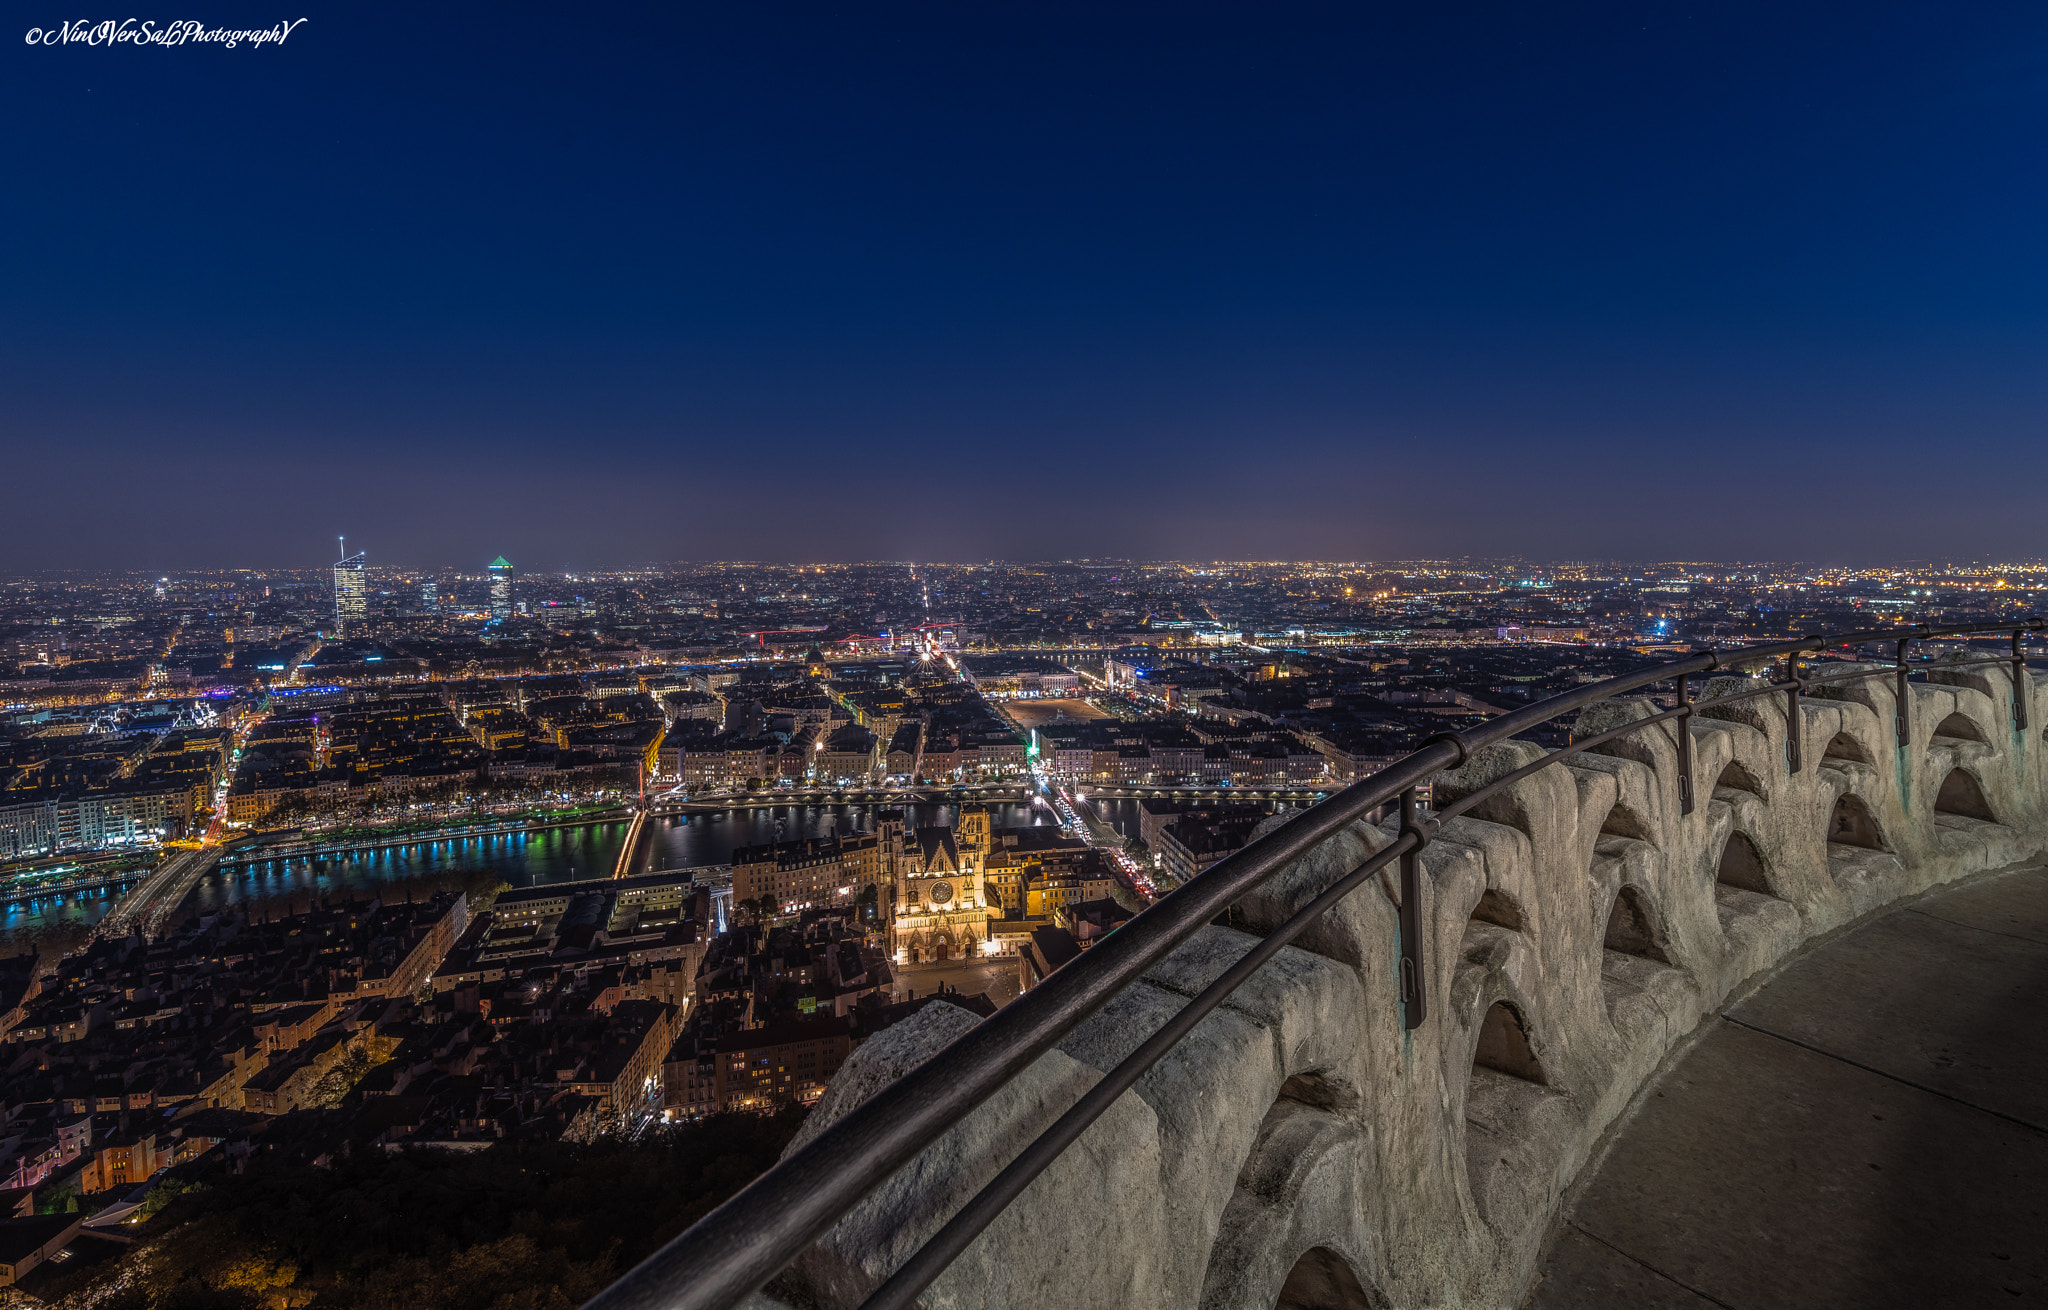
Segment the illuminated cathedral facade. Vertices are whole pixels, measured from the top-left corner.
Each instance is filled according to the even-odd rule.
[[[988,939],[989,909],[982,880],[987,848],[988,814],[970,812],[963,815],[960,829],[937,826],[916,828],[902,843],[902,852],[896,863],[893,948],[899,962],[919,963],[978,957]]]

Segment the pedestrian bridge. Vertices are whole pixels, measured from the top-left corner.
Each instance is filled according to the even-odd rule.
[[[1605,682],[1441,739],[1310,810],[1270,821],[1265,837],[1188,883],[986,1022],[937,1004],[868,1043],[843,1067],[782,1163],[595,1300],[593,1307],[1317,1307],[1793,1304],[1832,1303],[1835,1293],[1763,1271],[1833,1250],[1869,1305],[1903,1286],[1872,1275],[1916,1260],[1910,1244],[1950,1230],[1906,1221],[1863,1269],[1842,1245],[1840,1211],[1792,1204],[1803,1185],[1778,1167],[1791,1145],[1820,1150],[1836,1172],[1906,1167],[1886,1197],[1912,1196],[1912,1163],[2042,1159],[2041,1105],[1978,1087],[1952,1069],[2029,1039],[2042,973],[2022,950],[2004,982],[1973,975],[1988,948],[1950,942],[1951,966],[1903,957],[1891,935],[1986,887],[2025,887],[2048,839],[2047,704],[2008,624],[1998,629],[1896,629],[1707,654]],[[2033,1297],[2047,1293],[2038,1249],[1992,1226],[1971,1239],[2005,1244],[1978,1262]],[[2038,901],[1954,925],[2018,943],[2048,939]],[[2012,654],[1959,649],[1915,661],[1909,641],[2008,633]],[[1552,754],[1514,735],[1557,715],[1575,716],[1572,746]],[[1813,658],[1884,640],[1885,662]],[[1836,1125],[1832,1155],[1787,1125]],[[2007,1137],[1963,1132],[1957,1115],[1991,1116]],[[1922,1208],[1969,1213],[1950,1197],[1927,1195]],[[1877,1152],[1872,1133],[1921,1136]],[[1362,818],[1393,801],[1398,817],[1376,826]]]

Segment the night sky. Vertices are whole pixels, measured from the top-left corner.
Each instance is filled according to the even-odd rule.
[[[741,4],[314,4],[282,10],[209,0],[175,16],[252,29],[306,16],[282,47],[29,47],[21,38],[78,7],[14,4],[1,74],[6,274],[0,277],[0,567],[313,567],[341,532],[379,564],[599,567],[688,559],[1382,558],[1514,552],[1541,558],[1878,560],[2042,554],[2048,420],[2048,14],[2040,4],[1359,5]]]

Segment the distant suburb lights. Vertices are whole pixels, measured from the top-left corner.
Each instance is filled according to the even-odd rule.
[[[179,20],[164,24],[151,20],[76,20],[51,28],[31,27],[25,32],[24,44],[46,46],[81,44],[86,46],[155,45],[168,47],[192,44],[218,44],[230,49],[245,45],[255,49],[267,44],[283,44],[295,28],[308,20],[304,18],[281,21],[268,29],[238,29],[208,26],[196,20]]]

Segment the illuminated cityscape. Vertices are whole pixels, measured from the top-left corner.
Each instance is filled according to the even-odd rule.
[[[0,80],[11,145],[0,408],[9,493],[0,521],[0,1310],[1924,1310],[2048,1297],[2048,1069],[2032,1039],[2048,973],[2048,538],[2042,528],[2048,8],[1980,6],[845,5],[408,6],[361,0],[266,19],[24,16]]]
[[[991,1016],[1258,833],[1440,737],[1657,661],[1812,633],[1994,622],[2040,609],[2048,567],[2029,561],[1856,567],[1714,562],[1615,563],[1460,560],[1324,563],[1074,560],[1021,564],[685,565],[575,574],[519,573],[501,556],[472,571],[376,566],[359,552],[326,569],[15,577],[2,584],[0,882],[14,926],[9,1041],[48,1060],[47,1107],[21,1122],[4,1167],[23,1194],[111,1202],[159,1171],[205,1172],[262,1142],[265,1125],[315,1117],[343,1136],[386,1143],[623,1142],[724,1116],[802,1113],[865,1043],[935,1002]],[[122,978],[130,940],[222,953],[230,932],[253,985],[289,1003],[251,1013],[255,1045],[223,1021],[165,1029],[119,1078],[118,1101],[170,1115],[168,1133],[107,1122],[56,1053],[121,1043],[132,1014],[193,1013],[194,996],[142,972],[123,983],[137,999],[98,1018],[85,977]],[[286,983],[299,941],[339,960],[321,985]],[[453,1064],[416,1035],[479,1024]],[[1921,658],[1960,657],[1979,644],[1924,640]],[[532,1073],[539,1051],[556,1051],[570,1075]],[[1545,724],[1524,738],[1563,747],[1571,735]],[[1815,653],[1819,661],[1868,657],[1869,645]],[[2048,638],[2027,637],[2021,654],[2048,657]]]
[[[175,575],[14,578],[0,594],[8,664],[0,683],[12,755],[0,825],[11,860],[63,862],[69,880],[177,842],[284,822],[311,829],[460,817],[487,803],[508,813],[543,795],[564,804],[656,797],[888,794],[1045,781],[1065,788],[1317,794],[1366,774],[1429,737],[1658,658],[1809,633],[2032,614],[2048,570],[2029,562],[1849,568],[1750,563],[1538,564],[1514,560],[1318,563],[1071,561],[1025,564],[706,565],[518,577],[502,556],[470,574],[373,567],[357,552],[325,572],[256,569]]]

